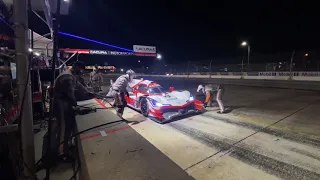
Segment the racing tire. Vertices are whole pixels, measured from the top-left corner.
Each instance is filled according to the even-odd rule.
[[[147,99],[146,98],[142,98],[140,101],[140,110],[143,116],[148,117],[148,113],[149,109]]]

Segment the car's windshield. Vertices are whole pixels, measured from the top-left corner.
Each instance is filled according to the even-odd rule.
[[[164,93],[164,89],[160,86],[155,86],[153,87],[149,87],[148,89],[148,93],[151,94],[159,94]]]

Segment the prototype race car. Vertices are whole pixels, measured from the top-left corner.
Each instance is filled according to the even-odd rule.
[[[205,109],[202,102],[195,99],[190,92],[186,90],[182,91],[175,91],[171,86],[170,91],[166,91],[158,84],[152,81],[146,80],[140,80],[134,79],[130,86],[132,87],[132,92],[129,92],[129,97],[125,96],[128,106],[140,111],[146,117],[150,117],[154,120],[159,123],[163,123],[167,121],[171,120],[175,117],[193,113],[200,113],[205,111]]]

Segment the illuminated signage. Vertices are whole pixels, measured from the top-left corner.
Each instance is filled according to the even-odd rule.
[[[113,51],[97,50],[89,50],[89,54],[105,55],[109,55],[122,56],[126,56],[135,55],[131,52],[125,52]]]

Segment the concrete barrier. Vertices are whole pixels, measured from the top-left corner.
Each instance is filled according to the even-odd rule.
[[[162,75],[146,75],[138,74],[138,78],[143,78],[157,81],[161,81],[159,83],[164,80],[170,84],[174,84],[182,80],[187,83],[191,83],[198,84],[202,83],[223,84],[233,85],[250,86],[264,87],[283,88],[293,89],[312,90],[320,90],[320,77],[296,76],[242,76],[228,75],[224,76],[220,75],[205,75],[174,75],[170,76]],[[115,80],[121,74],[114,74],[110,75],[104,75],[104,83],[109,85],[110,79]]]

